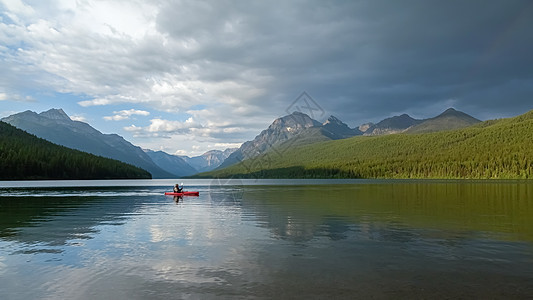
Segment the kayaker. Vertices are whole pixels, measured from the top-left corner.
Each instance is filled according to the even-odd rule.
[[[183,190],[183,182],[181,188],[180,188],[179,184],[176,184],[174,187],[174,192],[177,193],[181,193]]]

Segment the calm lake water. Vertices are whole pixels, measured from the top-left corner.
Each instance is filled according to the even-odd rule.
[[[172,180],[134,181],[0,182],[0,299],[191,299],[228,298],[364,298],[383,299],[414,298],[447,298],[516,299],[533,297],[533,182],[507,181],[316,181],[294,180],[237,181],[184,180],[187,189],[200,191],[200,196],[180,199],[162,195],[176,182]]]

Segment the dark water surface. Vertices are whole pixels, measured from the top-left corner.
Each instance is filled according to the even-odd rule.
[[[147,181],[41,182],[0,182],[0,299],[99,299],[314,298],[371,298],[375,299],[446,298],[522,299],[533,298],[533,182],[507,181],[223,181],[186,181],[187,189],[200,191],[200,196],[180,199],[162,195],[174,181]]]

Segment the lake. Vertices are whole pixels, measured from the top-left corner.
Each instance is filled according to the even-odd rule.
[[[175,180],[150,180],[120,181],[76,181],[0,182],[0,299],[160,299],[339,298],[405,299],[418,298],[464,298],[517,299],[533,297],[533,181],[293,180],[183,180],[187,189],[200,191],[200,197],[173,198],[162,194],[171,190]]]

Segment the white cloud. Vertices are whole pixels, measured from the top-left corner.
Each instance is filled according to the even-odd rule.
[[[34,9],[31,6],[27,5],[20,0],[2,0],[0,2],[6,9],[6,15],[14,22],[18,23],[22,23],[23,19],[32,17],[35,13]]]
[[[180,121],[166,120],[158,118],[150,120],[150,125],[143,127],[139,127],[135,125],[131,125],[123,128],[127,131],[133,133],[135,137],[144,137],[142,138],[151,137],[159,137],[170,138],[171,136],[191,134],[195,129],[200,129],[204,127],[198,122],[196,122],[192,117],[183,122]]]
[[[199,155],[209,150],[215,149],[219,149],[223,150],[227,148],[239,147],[242,142],[241,134],[250,134],[254,135],[257,133],[255,129],[247,129],[236,126],[230,122],[225,122],[218,124],[211,121],[205,124],[198,122],[193,116],[184,121],[167,120],[159,118],[150,120],[150,125],[146,126],[141,126],[131,125],[123,129],[131,133],[135,138],[139,138],[143,148],[153,149],[157,149],[181,155]],[[240,142],[224,142],[235,140]],[[164,141],[157,140],[164,137]]]
[[[129,126],[122,128],[126,131],[131,132],[135,132],[139,133],[143,131],[143,129],[144,128],[140,127],[137,126],[133,124]]]
[[[74,121],[87,122],[87,118],[85,116],[77,115],[73,115],[69,117]]]
[[[122,103],[140,103],[162,111],[175,111],[201,104],[218,103],[234,105],[238,102],[242,103],[253,97],[264,94],[264,90],[259,83],[270,79],[259,71],[251,72],[254,68],[221,60],[212,53],[203,53],[212,45],[206,41],[200,41],[193,38],[171,36],[157,22],[165,5],[139,1],[111,1],[99,2],[83,1],[74,5],[63,2],[56,3],[55,11],[42,5],[35,5],[36,14],[44,18],[22,16],[23,4],[7,6],[8,11],[21,17],[21,22],[11,26],[9,38],[0,36],[0,40],[13,47],[22,43],[28,46],[9,56],[20,64],[37,68],[41,73],[34,84],[40,84],[59,92],[83,94],[94,98],[77,102],[82,106],[101,106]]]
[[[243,144],[241,143],[215,143],[214,146],[215,148],[220,149],[237,148],[238,148]]]
[[[178,151],[177,149],[174,153],[174,155],[182,156],[186,156],[189,155],[189,151],[184,150],[180,149]]]
[[[86,100],[78,102],[78,104],[84,107],[94,106],[103,105],[107,105],[112,103],[113,102],[107,99],[99,98],[98,99],[88,100]]]
[[[150,115],[150,112],[142,110],[139,110],[131,109],[129,110],[115,111],[113,112],[114,116],[104,116],[103,118],[104,120],[113,121],[117,121],[129,119],[131,116],[135,115],[146,116]]]
[[[191,129],[195,129],[202,128],[202,125],[198,123],[191,117],[184,122],[159,119],[152,119],[150,125],[145,128],[145,131],[152,133],[176,133],[187,132],[191,130]]]
[[[8,100],[18,102],[34,102],[37,100],[31,96],[22,96],[18,94],[14,94],[0,93],[0,101],[6,101]]]
[[[109,121],[119,121],[129,119],[129,117],[127,116],[119,115],[115,115],[113,116],[104,116],[103,119]]]

